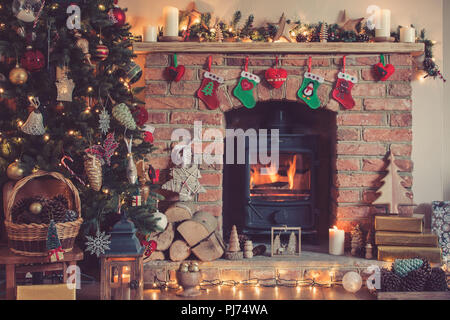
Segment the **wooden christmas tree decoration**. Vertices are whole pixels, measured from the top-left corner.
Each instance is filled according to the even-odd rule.
[[[323,22],[320,29],[320,42],[325,43],[327,43],[328,39],[328,24],[325,22]]]
[[[368,259],[373,259],[373,249],[374,237],[374,233],[372,228],[370,228],[367,234],[366,240],[365,251],[365,258]]]
[[[226,252],[225,253],[225,258],[231,260],[236,260],[243,259],[243,253],[240,249],[239,239],[238,237],[237,230],[235,225],[234,224],[231,230],[228,248]]]
[[[280,236],[281,235],[277,234],[274,239],[273,241],[272,248],[272,255],[275,254],[280,254],[281,252],[281,241]]]
[[[353,229],[351,232],[351,254],[354,256],[360,256],[362,249],[364,245],[363,242],[363,235],[359,224],[357,224]]]
[[[388,205],[388,209],[390,214],[399,214],[399,205],[412,205],[412,200],[408,197],[407,193],[408,191],[403,187],[402,183],[402,179],[398,173],[399,169],[395,162],[395,158],[391,151],[389,151],[388,158],[389,164],[387,169],[388,171],[387,175],[382,179],[383,185],[377,190],[377,194],[381,195],[371,204],[376,205]]]
[[[287,254],[290,255],[295,255],[297,251],[297,238],[294,232],[291,232],[289,239],[287,250]]]

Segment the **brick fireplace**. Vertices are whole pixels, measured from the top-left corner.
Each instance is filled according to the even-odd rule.
[[[390,54],[390,61],[396,68],[395,74],[386,82],[377,82],[371,66],[379,62],[379,53],[367,54],[352,54],[348,56],[346,72],[359,78],[352,92],[357,105],[351,110],[344,110],[331,96],[342,61],[341,55],[312,54],[312,72],[326,78],[319,90],[322,107],[335,115],[336,122],[335,137],[336,142],[332,149],[331,159],[328,216],[329,225],[335,225],[349,232],[353,224],[360,223],[366,227],[371,223],[371,218],[375,213],[384,212],[384,208],[375,207],[370,204],[375,198],[375,191],[384,175],[385,163],[384,158],[389,148],[396,156],[405,187],[411,188],[413,183],[411,154],[412,142],[411,86],[413,58],[410,53]],[[203,129],[216,128],[224,131],[226,127],[225,114],[236,109],[243,108],[241,102],[233,96],[232,91],[236,85],[244,64],[243,53],[212,54],[212,72],[224,78],[226,82],[217,90],[221,105],[219,109],[211,111],[195,95],[201,83],[210,53],[178,53],[178,63],[187,67],[182,82],[168,82],[165,70],[171,60],[172,53],[147,53],[145,62],[146,106],[150,115],[149,122],[156,128],[154,133],[155,145],[158,149],[148,157],[154,169],[161,169],[161,184],[168,179],[168,169],[171,165],[170,155],[172,143],[171,135],[173,128],[185,128],[193,130],[194,121],[202,121]],[[249,71],[260,76],[262,80],[257,89],[257,101],[262,102],[285,102],[296,103],[298,108],[309,108],[297,98],[296,94],[301,84],[303,75],[307,67],[308,54],[279,54],[281,64],[288,72],[288,79],[280,89],[271,89],[264,79],[264,73],[275,61],[275,54],[253,53],[249,55]],[[196,209],[211,212],[219,221],[219,230],[227,234],[229,230],[223,230],[223,165],[201,165],[201,181],[207,192],[196,196],[194,203]],[[177,195],[165,193],[167,204],[177,200]],[[258,104],[253,111],[258,112]],[[221,154],[225,145],[221,144]]]

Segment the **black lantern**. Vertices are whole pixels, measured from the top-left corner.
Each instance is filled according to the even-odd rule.
[[[122,212],[122,217],[120,221],[115,224],[111,232],[111,240],[110,247],[101,258],[101,300],[142,300],[143,296],[143,253],[144,249],[136,236],[136,229],[133,223],[127,219],[126,214]]]

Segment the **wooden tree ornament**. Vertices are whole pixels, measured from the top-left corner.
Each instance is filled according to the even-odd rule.
[[[389,165],[387,169],[388,171],[387,175],[382,179],[383,185],[377,190],[377,194],[380,194],[378,198],[371,204],[376,205],[388,205],[388,209],[390,214],[399,214],[399,205],[413,205],[412,200],[408,197],[406,188],[402,184],[402,179],[398,173],[399,169],[395,162],[395,158],[391,151],[389,151],[388,156]]]
[[[231,230],[228,248],[225,254],[226,259],[232,260],[236,260],[243,259],[243,253],[240,249],[240,247],[239,238],[237,233],[237,229],[235,225],[233,225]]]

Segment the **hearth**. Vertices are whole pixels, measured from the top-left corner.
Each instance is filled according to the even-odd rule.
[[[259,137],[257,148],[252,148],[248,136],[245,145],[245,165],[226,165],[224,179],[224,220],[225,230],[229,225],[237,224],[241,233],[254,237],[268,240],[272,227],[301,227],[303,236],[307,235],[316,240],[319,230],[319,216],[321,211],[328,211],[326,206],[319,209],[317,194],[322,191],[328,194],[329,188],[328,182],[319,184],[319,174],[321,166],[329,166],[329,161],[324,161],[322,165],[319,154],[319,146],[322,140],[317,130],[312,129],[312,122],[301,118],[301,113],[295,112],[300,109],[305,110],[303,105],[291,105],[280,102],[272,102],[269,107],[258,106],[259,111],[249,111],[246,115],[237,117],[237,122],[241,124],[247,116],[251,119],[244,129],[251,127],[268,129],[267,148],[270,154],[271,146],[270,134],[275,129],[279,130],[279,162],[277,167],[270,163],[265,165],[251,161],[252,157],[256,160],[263,137]],[[254,118],[249,115],[254,112]]]

